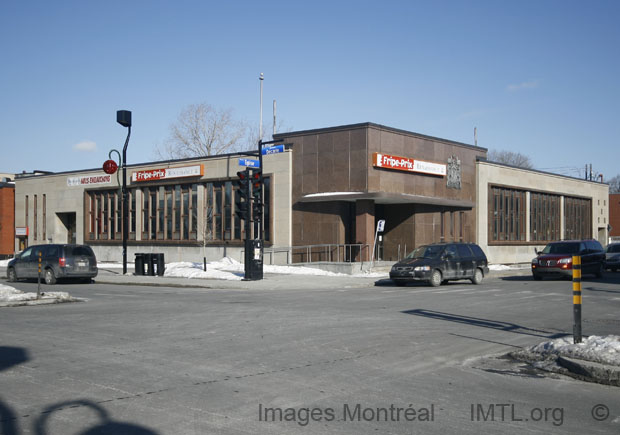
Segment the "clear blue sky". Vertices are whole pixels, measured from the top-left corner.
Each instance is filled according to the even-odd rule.
[[[167,138],[169,126],[187,104],[206,102],[219,108],[232,108],[237,117],[259,125],[259,72],[264,72],[264,123],[270,125],[272,100],[277,99],[278,117],[288,130],[301,130],[364,122],[372,122],[433,136],[474,144],[473,129],[478,128],[478,146],[522,152],[532,158],[537,168],[577,176],[587,162],[607,179],[620,173],[620,1],[388,1],[143,1],[57,1],[3,1],[0,11],[0,173],[35,169],[61,171],[99,167],[113,148],[122,148],[127,130],[116,123],[116,110],[125,109],[133,111],[132,136],[128,151],[129,164],[154,160],[154,148]]]

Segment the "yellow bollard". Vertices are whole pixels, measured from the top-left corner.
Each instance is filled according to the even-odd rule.
[[[573,327],[574,343],[582,343],[582,324],[581,320],[582,314],[582,304],[581,281],[581,256],[573,256],[572,258],[573,266],[572,264],[573,278],[573,303],[574,323]]]

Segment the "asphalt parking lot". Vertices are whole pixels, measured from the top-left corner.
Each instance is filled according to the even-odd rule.
[[[219,289],[216,281],[190,287],[154,285],[101,284],[64,284],[58,287],[87,302],[0,309],[0,327],[3,332],[0,380],[0,426],[8,434],[36,433],[55,434],[80,433],[191,434],[288,433],[396,433],[472,433],[617,433],[620,427],[620,408],[617,388],[543,374],[493,357],[572,332],[572,286],[570,281],[533,281],[528,274],[493,276],[478,287],[462,281],[437,288],[414,284],[402,288],[392,286],[385,280],[318,277],[268,277],[255,289],[248,282]],[[603,279],[584,280],[584,333],[594,335],[620,334],[620,274],[606,273]],[[611,413],[603,420],[593,420],[593,406],[605,404]],[[15,287],[32,292],[37,283],[16,283]],[[402,410],[398,416],[380,413],[384,410]],[[491,421],[488,409],[498,410]],[[512,411],[500,418],[499,409]]]

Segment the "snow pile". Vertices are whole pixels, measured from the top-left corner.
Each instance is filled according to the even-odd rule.
[[[0,284],[0,302],[19,302],[36,300],[36,293],[31,292],[25,293],[15,288],[5,285]],[[47,292],[42,293],[41,299],[56,299],[59,301],[70,301],[74,299],[66,292]]]
[[[205,273],[203,263],[197,262],[180,262],[166,263],[164,275],[170,277],[181,277],[192,278],[215,279],[238,280],[243,279],[244,271],[244,264],[230,257],[225,257],[219,260],[207,263],[207,270]],[[331,272],[315,268],[300,266],[264,265],[262,270],[266,274],[277,274],[300,275],[342,277],[352,277],[350,274]],[[373,278],[385,277],[388,272],[372,273],[366,271],[354,274],[353,276]],[[111,269],[122,268],[122,263],[103,262],[99,262],[97,266],[101,269]],[[128,262],[128,274],[133,274],[134,264]]]
[[[488,266],[490,271],[499,271],[510,270],[511,268],[511,267],[506,265],[500,264],[491,264]]]
[[[544,357],[557,356],[562,356],[601,363],[620,366],[620,336],[611,335],[606,337],[598,336],[591,336],[583,339],[582,343],[574,344],[572,336],[564,337],[541,343],[528,349],[529,352],[540,355]]]
[[[191,279],[194,278],[232,280],[241,280],[243,277],[243,271],[240,275],[221,270],[211,266],[210,262],[207,266],[207,271],[203,271],[203,263],[181,262],[174,263],[166,264],[165,269],[164,276],[171,277],[183,277]]]
[[[237,261],[229,257],[225,257],[220,260],[207,263],[207,272],[203,270],[203,263],[185,262],[166,263],[164,275],[170,277],[203,278],[234,280],[242,280],[244,273],[244,264]],[[325,276],[351,276],[346,274],[330,272],[318,269],[306,267],[285,266],[271,265],[263,265],[263,272],[266,274],[279,274],[302,275]]]

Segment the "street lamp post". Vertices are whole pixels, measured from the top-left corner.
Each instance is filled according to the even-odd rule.
[[[131,132],[131,111],[123,110],[119,110],[117,113],[117,122],[123,126],[128,128],[128,134],[123,148],[122,157],[122,206],[122,245],[123,267],[123,274],[127,274],[127,253],[128,225],[128,198],[126,182],[126,153]]]

